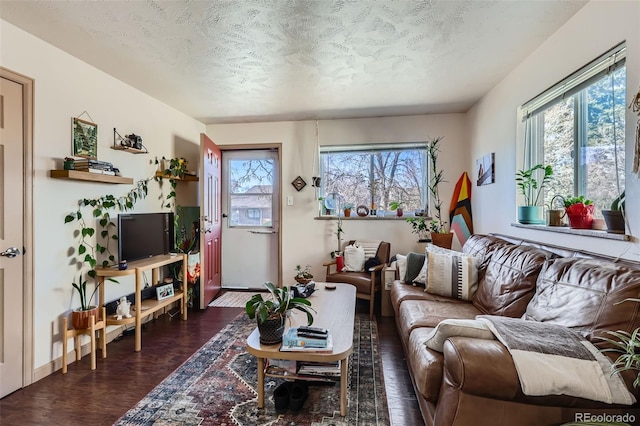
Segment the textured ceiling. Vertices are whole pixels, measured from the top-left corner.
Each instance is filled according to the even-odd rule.
[[[11,1],[1,0],[0,17],[131,85],[206,123],[238,122],[417,114],[465,111],[581,8],[586,0],[524,0],[512,1],[448,0],[350,1],[346,0],[142,1]]]

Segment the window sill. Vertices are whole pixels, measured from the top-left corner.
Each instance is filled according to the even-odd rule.
[[[629,241],[632,236],[625,234],[619,234],[609,233],[603,230],[583,229],[574,229],[564,226],[560,227],[543,225],[535,225],[516,223],[510,223],[513,227],[529,229],[560,233],[574,235],[591,237],[605,239],[623,241]]]
[[[313,219],[316,220],[335,220],[340,219],[348,221],[351,220],[401,220],[405,221],[408,216],[399,217],[396,215],[390,216],[392,215],[386,216],[364,216],[362,217],[357,215],[353,215],[349,217],[340,216],[322,215],[323,216],[318,216]]]

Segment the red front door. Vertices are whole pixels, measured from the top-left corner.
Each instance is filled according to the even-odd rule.
[[[205,309],[219,291],[221,287],[221,197],[221,151],[207,135],[201,133],[201,170],[200,191],[202,195],[202,202],[200,207],[201,225],[201,253],[203,253],[201,269],[200,290],[200,308]]]

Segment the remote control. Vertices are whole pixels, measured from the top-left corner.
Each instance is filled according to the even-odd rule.
[[[298,328],[298,332],[306,332],[316,334],[320,334],[324,335],[328,334],[328,330],[323,328],[306,326],[299,326]]]

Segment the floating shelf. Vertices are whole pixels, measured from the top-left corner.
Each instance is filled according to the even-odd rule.
[[[144,149],[136,149],[136,148],[119,145],[112,145],[110,148],[115,150],[124,151],[135,154],[148,154],[148,151]]]
[[[76,180],[85,181],[105,183],[124,184],[133,184],[133,179],[125,177],[101,174],[88,172],[75,170],[50,170],[50,175],[52,178]]]
[[[160,177],[165,179],[169,179],[185,181],[199,181],[199,180],[198,176],[189,175],[185,175],[181,177],[172,176],[168,174],[164,174],[163,172],[157,171],[155,174],[156,177]]]

